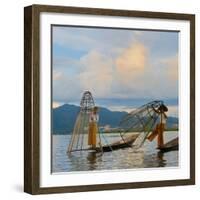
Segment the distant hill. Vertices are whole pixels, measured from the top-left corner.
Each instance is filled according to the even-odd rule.
[[[73,105],[65,104],[61,106],[54,109],[53,108],[52,115],[52,125],[53,133],[56,134],[63,134],[72,132],[77,115],[79,111],[80,107]]]
[[[78,112],[79,114],[80,107],[78,106],[73,105],[69,104],[65,104],[61,106],[53,109],[52,114],[52,124],[53,134],[70,134],[73,130],[73,129]],[[100,117],[99,126],[104,126],[108,125],[113,128],[117,127],[122,117],[126,115],[128,113],[126,112],[114,111],[110,111],[109,109],[102,107],[101,106],[99,113]],[[167,128],[172,128],[177,127],[178,121],[178,119],[174,117],[168,117],[167,124]]]

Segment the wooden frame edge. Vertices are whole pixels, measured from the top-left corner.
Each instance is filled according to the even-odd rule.
[[[191,185],[195,184],[195,15],[178,13],[168,13],[144,11],[121,10],[90,8],[70,7],[39,5],[33,5],[24,8],[24,191],[30,194],[39,194],[56,193],[73,192],[96,191],[103,190],[126,189],[159,187],[185,185]],[[40,88],[39,71],[39,18],[40,12],[52,12],[67,13],[65,12],[73,13],[97,15],[123,16],[130,17],[158,18],[188,20],[190,21],[190,72],[190,89],[191,93],[190,100],[190,135],[191,139],[190,144],[190,178],[182,180],[157,181],[126,183],[108,184],[94,185],[57,187],[41,188],[39,183],[40,179],[39,164],[40,166],[39,151],[40,153],[39,144],[39,114],[40,110],[39,103],[39,92]]]
[[[39,51],[38,53],[39,45],[39,13],[34,6],[29,6],[24,8],[24,191],[31,194],[36,194],[39,190],[39,120],[39,84]]]
[[[32,61],[32,12],[32,8],[31,6],[24,8],[24,191],[30,193],[32,193],[32,175],[33,177],[32,168],[32,162],[33,164],[32,155],[32,148],[30,148],[32,143],[31,136],[32,132],[31,128],[32,114],[31,108],[32,102],[32,95],[31,93],[32,89],[32,84],[31,80],[32,74],[32,67],[30,70],[30,68]]]
[[[193,184],[195,184],[195,176],[196,172],[195,171],[196,167],[195,169],[195,15],[190,15],[190,56],[190,178]]]

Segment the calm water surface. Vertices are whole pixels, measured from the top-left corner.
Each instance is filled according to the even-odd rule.
[[[160,153],[156,148],[156,141],[150,142],[146,141],[144,146],[136,151],[130,148],[122,149],[111,152],[105,152],[104,154],[84,151],[85,152],[74,152],[70,155],[66,154],[66,150],[70,140],[71,135],[53,135],[52,156],[52,172],[63,172],[80,171],[103,170],[123,169],[144,168],[169,167],[173,167],[178,166],[178,151],[173,151],[165,153]],[[176,137],[178,133],[175,131],[173,132],[165,132],[165,141],[166,142]],[[118,139],[116,134],[109,134],[107,137],[109,142],[115,141]]]

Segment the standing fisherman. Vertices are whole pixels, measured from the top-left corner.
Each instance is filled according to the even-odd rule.
[[[90,145],[93,147],[91,148],[96,148],[96,138],[98,130],[98,124],[99,118],[98,111],[98,107],[95,106],[90,114],[89,119],[89,126],[88,141],[88,145]]]
[[[153,106],[153,110],[160,115],[160,120],[159,124],[157,124],[155,128],[152,132],[148,137],[148,140],[152,141],[158,134],[157,141],[157,146],[158,144],[157,148],[159,149],[163,147],[164,147],[164,137],[163,135],[166,123],[167,117],[166,113],[164,113],[168,111],[168,108],[163,104],[161,104],[158,109],[155,109]]]

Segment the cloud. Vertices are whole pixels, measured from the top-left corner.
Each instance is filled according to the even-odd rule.
[[[55,108],[56,108],[62,105],[62,103],[53,101],[52,105],[54,109]]]
[[[173,57],[158,59],[153,63],[150,62],[150,56],[149,49],[142,42],[137,42],[132,44],[121,52],[117,57],[111,57],[95,50],[89,52],[84,56],[74,62],[62,61],[63,65],[58,68],[58,72],[54,70],[54,74],[53,76],[54,80],[53,85],[54,90],[53,94],[56,101],[78,101],[83,92],[87,90],[91,91],[95,98],[131,98],[154,98],[158,99],[176,97],[178,93],[177,79],[178,81],[177,72],[177,65],[178,61],[177,56]]]
[[[116,65],[117,79],[115,90],[116,96],[123,98],[149,98],[158,99],[173,98],[178,96],[178,58],[177,54],[174,56],[157,57],[153,57],[148,46],[141,42],[137,41],[137,42],[132,44],[126,49],[122,52],[116,60]]]
[[[53,71],[53,97],[55,101],[62,101],[60,102],[67,101],[72,102],[79,100],[83,92],[87,90],[91,91],[96,98],[112,94],[111,88],[113,80],[113,61],[109,57],[104,55],[99,52],[94,50],[89,52],[85,56],[81,57],[79,61],[73,62],[70,61],[71,65],[68,64],[67,58],[62,58],[63,65],[57,65],[54,63],[56,70]]]
[[[133,44],[122,52],[122,53],[116,60],[116,71],[118,74],[119,79],[120,77],[120,82],[126,86],[130,86],[130,82],[134,81],[134,79],[142,74],[147,66],[147,63],[148,51],[144,44],[138,42]]]
[[[113,61],[108,57],[107,57],[96,51],[92,51],[87,54],[87,55],[82,58],[81,58],[80,62],[82,63],[82,72],[79,76],[80,84],[82,91],[88,90],[92,92],[96,97],[101,97],[106,95],[110,95],[111,91],[111,87],[113,80]]]
[[[178,55],[176,54],[177,55],[168,58],[162,59],[161,62],[167,69],[167,74],[170,80],[173,81],[177,81],[178,79]]]
[[[60,27],[56,26],[54,27],[53,28],[53,43],[54,45],[58,45],[60,47],[66,47],[72,50],[73,51],[81,51],[86,52],[86,54],[91,51],[97,51],[103,54],[111,55],[109,56],[115,55],[129,45],[130,41],[134,40],[134,38],[138,35],[138,31],[132,32],[134,31],[125,31],[121,29],[112,29],[98,28],[100,29],[93,28],[89,28],[69,27],[71,26],[65,27]]]
[[[61,79],[57,79],[56,81],[53,81],[53,100],[57,102],[71,102],[75,101],[79,99],[80,100],[82,93],[82,89],[81,91],[80,85],[79,76],[76,74],[72,76],[71,75],[67,73],[63,73]]]
[[[179,115],[178,111],[179,113],[178,106],[168,106],[168,111],[167,115],[169,116],[178,117],[178,113]]]
[[[53,81],[60,80],[62,78],[62,74],[61,71],[59,71],[53,70]]]
[[[164,32],[134,31],[115,30],[109,29],[69,28],[60,28],[56,27],[53,40],[59,50],[53,57],[53,100],[59,102],[78,102],[82,94],[85,90],[90,90],[95,98],[119,98],[123,99],[130,98],[149,98],[153,99],[176,98],[178,94],[178,56],[176,40],[177,34],[175,40],[173,32],[169,34]],[[82,50],[83,54],[79,54],[79,50]],[[66,48],[58,48],[61,46]],[[61,50],[62,54],[58,54]],[[77,56],[75,55],[77,50]]]
[[[82,91],[89,90],[93,93],[96,98],[101,98],[106,96],[109,97],[123,98],[132,97],[136,95],[135,90],[138,90],[138,85],[132,84],[137,78],[141,83],[140,78],[146,70],[148,57],[148,50],[142,43],[136,42],[138,43],[133,43],[130,47],[124,48],[122,52],[115,58],[105,55],[100,52],[94,50],[89,52],[88,54],[80,59],[81,66],[81,72],[79,76],[80,86]]]

